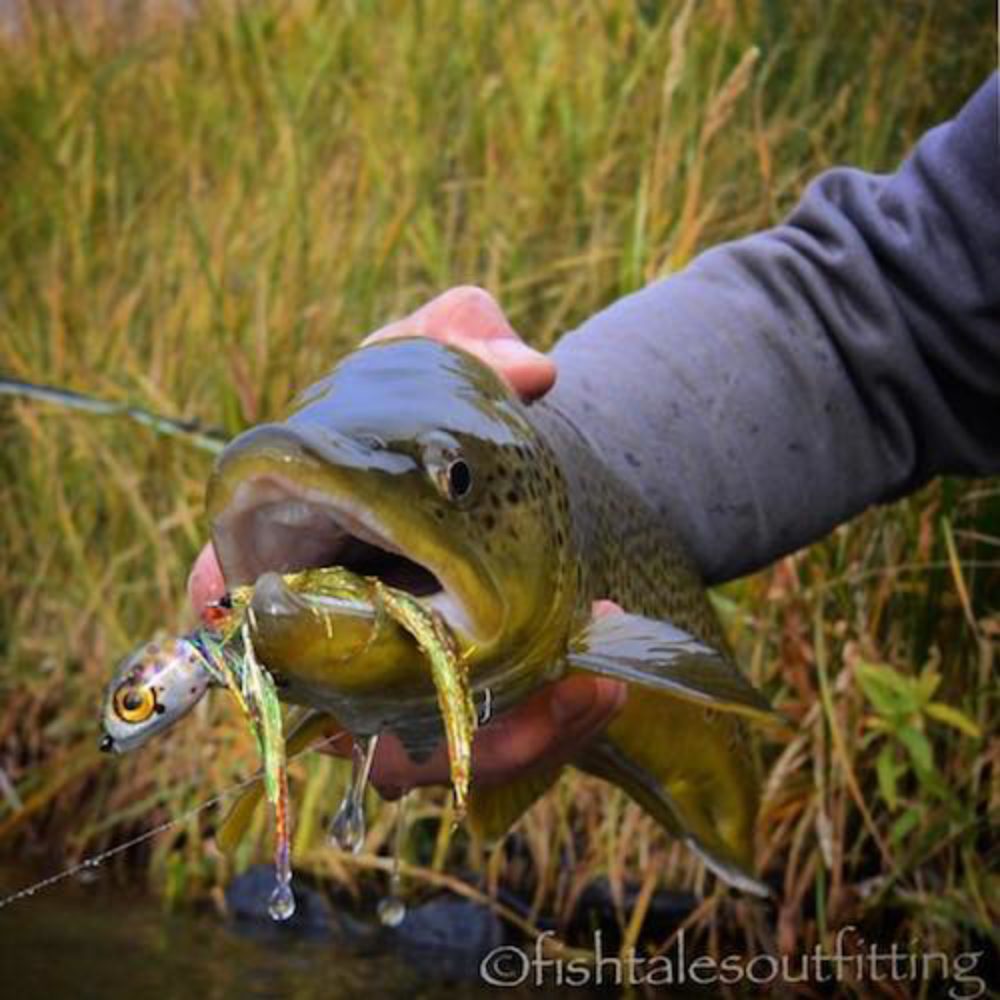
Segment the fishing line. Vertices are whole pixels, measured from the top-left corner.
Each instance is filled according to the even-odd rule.
[[[0,899],[0,909],[20,900],[31,896],[81,872],[94,869],[113,857],[154,837],[190,819],[257,781],[262,780],[262,775],[255,775],[230,785],[216,795],[178,817],[173,818],[123,843],[86,859],[54,875],[50,876]],[[308,752],[320,749],[350,735],[346,732],[339,732],[305,748],[289,758],[289,762]]]
[[[168,417],[130,403],[105,400],[66,389],[33,383],[0,376],[0,396],[7,395],[36,401],[101,416],[118,416],[127,418],[145,426],[160,434],[182,438],[194,446],[213,454],[220,452],[227,442],[227,437],[222,432],[203,427],[199,422]]]

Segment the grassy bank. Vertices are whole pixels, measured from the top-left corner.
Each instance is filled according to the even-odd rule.
[[[614,298],[682,265],[699,249],[775,222],[819,170],[839,162],[888,171],[923,129],[955,112],[994,64],[993,13],[990,4],[713,3],[205,5],[196,16],[79,3],[64,17],[50,3],[23,6],[21,28],[0,45],[0,371],[136,403],[233,432],[270,416],[366,332],[456,282],[489,286],[526,338],[543,346]],[[761,867],[785,887],[774,909],[715,892],[691,917],[702,948],[725,942],[802,952],[853,922],[874,938],[952,949],[981,945],[996,923],[997,876],[988,818],[999,802],[996,724],[1000,486],[945,482],[839,530],[828,540],[718,594],[728,628],[748,670],[800,728],[792,740],[759,748],[771,771],[759,835]],[[0,806],[0,850],[58,865],[108,847],[165,818],[183,814],[247,773],[254,756],[242,723],[220,697],[143,754],[110,762],[95,749],[100,693],[116,658],[159,628],[175,633],[188,623],[182,583],[207,530],[200,511],[208,457],[128,425],[7,402],[0,404],[0,684],[0,763],[17,793]],[[471,870],[531,901],[532,911],[568,919],[588,882],[605,875],[620,902],[628,884],[711,887],[697,865],[620,796],[593,782],[569,778],[522,822],[503,850],[487,857],[461,833],[449,841],[440,822],[445,796],[426,792],[415,805],[407,857],[425,873]],[[193,899],[224,883],[231,868],[205,845],[215,814],[205,810],[119,860],[171,900]],[[299,863],[361,889],[378,878],[323,847],[321,832],[344,778],[340,765],[327,759],[295,762]],[[369,848],[388,842],[394,811],[374,813]],[[264,816],[238,863],[265,855]]]

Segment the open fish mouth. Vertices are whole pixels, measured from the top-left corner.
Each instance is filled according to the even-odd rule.
[[[301,570],[338,566],[362,576],[378,578],[382,583],[411,594],[442,614],[448,624],[467,633],[474,631],[462,603],[431,568],[411,558],[397,540],[391,537],[372,511],[314,489],[307,488],[278,475],[268,474],[240,482],[229,504],[214,520],[214,540],[229,586],[252,584],[265,572],[291,573]]]

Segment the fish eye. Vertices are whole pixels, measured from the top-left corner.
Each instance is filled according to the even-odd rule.
[[[448,466],[446,470],[447,483],[449,496],[453,500],[461,500],[467,497],[472,488],[472,472],[467,462],[462,459],[454,459]]]
[[[116,691],[113,697],[113,706],[116,713],[123,722],[134,724],[141,723],[149,719],[157,707],[156,695],[150,687],[138,687],[127,683],[120,686]]]
[[[434,434],[427,437],[422,443],[422,459],[424,468],[440,494],[445,498],[455,503],[463,503],[469,500],[474,491],[475,483],[472,467],[463,455],[460,444],[448,434]]]

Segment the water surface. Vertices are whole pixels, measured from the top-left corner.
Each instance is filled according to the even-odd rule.
[[[164,998],[294,998],[300,1000],[372,997],[448,998],[498,995],[475,977],[476,960],[458,979],[440,974],[447,964],[427,955],[419,960],[394,950],[376,935],[336,933],[313,941],[266,925],[239,925],[212,912],[165,913],[157,902],[130,891],[109,887],[104,875],[89,885],[70,880],[0,909],[0,992],[5,998],[47,998],[157,1000]],[[5,895],[29,884],[38,873],[0,868],[0,893]],[[521,990],[503,990],[504,995],[523,995]]]

